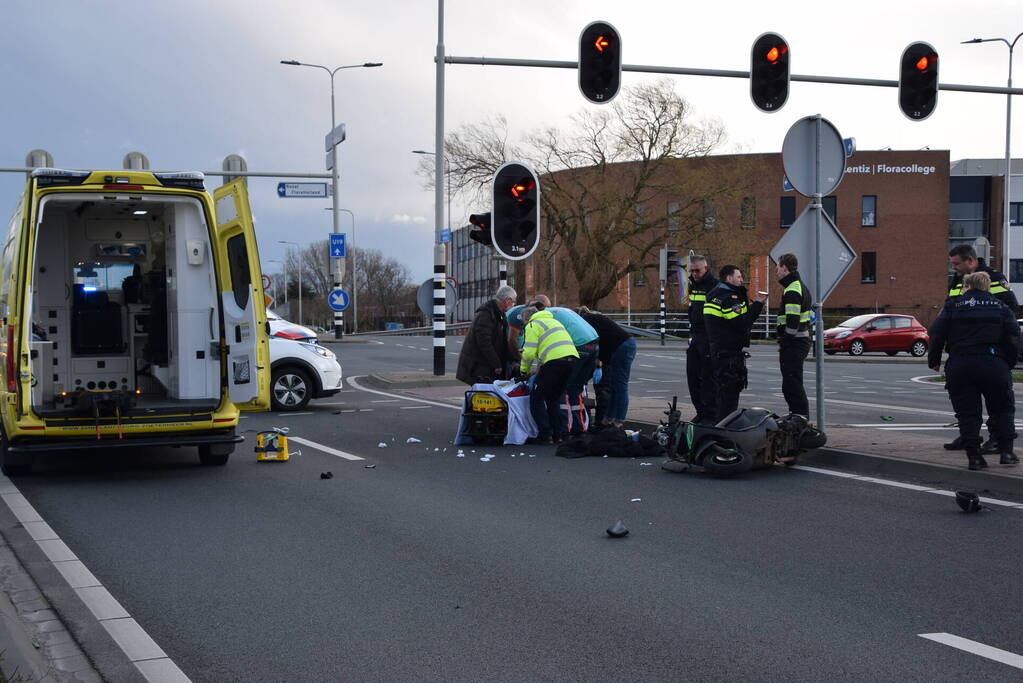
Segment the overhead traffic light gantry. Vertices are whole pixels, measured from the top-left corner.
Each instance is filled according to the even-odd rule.
[[[758,109],[770,113],[780,110],[788,99],[790,76],[790,53],[787,41],[778,34],[769,32],[761,35],[754,42],[751,52],[750,87],[751,99]]]
[[[587,25],[580,34],[579,49],[579,88],[586,99],[593,103],[602,104],[609,102],[617,95],[620,88],[622,59],[621,40],[618,31],[611,24],[601,21],[596,21]]]
[[[536,175],[529,167],[517,162],[510,162],[501,166],[494,175],[493,188],[493,206],[491,232],[494,247],[501,256],[510,260],[526,259],[537,247],[539,239],[540,188]]]
[[[938,70],[939,64],[938,55],[934,47],[925,42],[917,42],[909,45],[902,54],[899,73],[899,108],[911,120],[923,120],[932,114],[936,106],[938,91]]]

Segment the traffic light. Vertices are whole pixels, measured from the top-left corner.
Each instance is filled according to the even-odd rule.
[[[936,106],[938,90],[938,55],[933,46],[924,42],[917,42],[909,45],[904,51],[901,58],[899,76],[899,108],[910,120],[923,120],[932,114]]]
[[[531,169],[519,162],[510,162],[501,166],[495,174],[493,184],[493,215],[491,235],[494,247],[501,256],[510,260],[526,259],[536,248],[539,240],[539,217],[540,191],[537,177]]]
[[[488,247],[492,247],[493,243],[491,231],[491,212],[481,214],[474,214],[469,216],[469,221],[475,228],[469,231],[469,238]]]
[[[788,98],[790,75],[790,55],[787,41],[777,33],[764,33],[755,40],[751,52],[750,87],[751,99],[758,109],[769,113],[778,111],[783,107]]]
[[[604,104],[614,99],[620,89],[622,55],[620,37],[617,30],[607,22],[595,21],[586,26],[581,33],[579,48],[579,87],[585,98],[593,103]]]

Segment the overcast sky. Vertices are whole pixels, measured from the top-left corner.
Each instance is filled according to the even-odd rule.
[[[323,138],[330,126],[329,78],[323,71],[279,65],[281,58],[333,66],[381,60],[383,68],[342,70],[337,77],[337,121],[347,123],[348,139],[342,145],[340,204],[356,214],[355,244],[377,249],[408,264],[418,282],[432,274],[433,198],[416,175],[415,149],[433,150],[437,0],[254,2],[250,0],[4,0],[0,36],[0,74],[4,99],[0,112],[0,166],[22,166],[30,149],[45,148],[63,168],[119,168],[127,151],[142,151],[158,169],[217,170],[226,154],[242,154],[252,170],[324,172]],[[807,2],[698,3],[655,0],[447,0],[445,44],[448,55],[575,60],[579,30],[591,20],[608,20],[621,31],[625,63],[747,70],[751,43],[763,31],[778,31],[790,42],[793,73],[896,79],[899,55],[908,43],[924,39],[938,48],[942,83],[1005,85],[1009,54],[1004,44],[959,45],[972,37],[1013,37],[1023,29],[1023,4],[1019,0]],[[952,158],[1004,156],[1005,96],[942,92],[936,112],[925,122],[909,122],[898,109],[895,89],[793,83],[788,103],[779,114],[762,114],[750,103],[746,80],[673,76],[677,89],[703,116],[720,118],[730,137],[722,151],[778,152],[788,126],[803,116],[821,113],[864,149],[950,149]],[[572,113],[588,105],[577,90],[575,70],[447,66],[447,129],[492,113],[505,113],[516,135],[541,125],[564,125]],[[276,180],[252,179],[250,189],[263,261],[284,256],[280,238],[304,243],[325,238],[331,227],[329,200],[276,198]],[[0,174],[0,206],[8,216],[24,181],[21,175]],[[1016,98],[1014,156],[1023,151],[1023,98]],[[454,205],[452,221],[456,226],[477,208]],[[656,77],[625,73],[624,86]]]

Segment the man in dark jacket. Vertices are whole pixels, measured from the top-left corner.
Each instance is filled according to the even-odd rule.
[[[795,254],[787,253],[780,256],[776,268],[776,274],[783,289],[782,299],[777,318],[777,336],[779,348],[779,360],[782,379],[782,391],[790,412],[809,418],[808,400],[803,383],[803,365],[811,346],[810,325],[812,302],[809,289],[798,273],[798,260]]]
[[[949,299],[929,330],[931,343],[928,355],[928,366],[936,372],[940,370],[942,351],[948,343],[949,357],[945,367],[946,387],[958,421],[961,440],[966,451],[970,471],[988,467],[980,448],[980,428],[982,420],[982,396],[989,415],[988,427],[997,444],[1001,464],[1015,464],[1019,462],[1012,449],[1014,434],[1014,400],[1011,368],[1016,364],[1020,330],[1014,314],[989,291],[990,279],[986,272],[973,272],[964,277],[962,294]]]
[[[973,272],[987,272],[991,283],[989,293],[1004,304],[1014,317],[1018,317],[1018,302],[1004,274],[989,267],[979,259],[973,246],[968,244],[960,244],[949,250],[949,265],[955,273],[949,286],[946,301],[962,294],[964,277]],[[989,426],[989,438],[981,447],[981,453],[993,454],[998,452],[997,442]],[[960,450],[965,448],[961,438],[957,438],[943,447],[948,450]]]
[[[495,298],[482,305],[476,310],[474,319],[464,341],[459,357],[456,375],[457,379],[470,385],[481,383],[490,383],[497,379],[502,379],[509,359],[508,338],[508,326],[505,314],[515,303],[517,294],[513,288],[505,286],[498,289]]]
[[[763,296],[758,296],[751,304],[748,300],[741,270],[735,265],[725,265],[719,272],[720,282],[708,295],[703,311],[711,352],[717,391],[716,420],[721,421],[737,408],[739,395],[747,384],[744,348],[748,346],[752,325],[763,310]]]
[[[707,295],[720,281],[709,271],[707,259],[700,254],[689,258],[688,316],[690,327],[690,339],[686,354],[686,373],[690,399],[696,412],[693,422],[708,422],[713,424],[716,411],[715,391],[713,385],[713,368],[704,319],[704,306]]]

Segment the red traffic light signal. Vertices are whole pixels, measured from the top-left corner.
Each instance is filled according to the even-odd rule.
[[[750,87],[751,98],[756,107],[763,111],[770,113],[780,110],[787,100],[789,89],[790,76],[789,49],[787,41],[776,33],[764,33],[755,40],[751,52]]]
[[[923,120],[932,114],[936,106],[938,90],[938,55],[934,47],[924,41],[910,44],[903,52],[900,63],[899,82],[899,106],[904,115],[913,120]]]
[[[607,22],[597,21],[586,26],[581,33],[579,43],[579,88],[586,99],[593,103],[602,104],[609,102],[616,96],[620,88],[622,54],[621,49],[621,40],[617,30]]]
[[[481,214],[474,214],[469,216],[469,223],[476,227],[469,230],[469,238],[489,247],[493,246],[491,230],[491,212]]]
[[[510,260],[520,260],[526,258],[536,249],[539,239],[539,212],[540,202],[539,185],[535,174],[529,167],[517,162],[510,162],[501,166],[494,175],[493,188],[493,206],[491,232],[493,244],[499,255]]]

